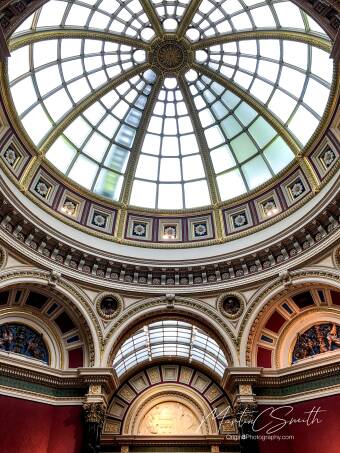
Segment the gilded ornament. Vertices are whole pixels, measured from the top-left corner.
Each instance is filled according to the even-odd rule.
[[[100,402],[93,402],[89,403],[84,403],[83,408],[85,415],[85,419],[87,423],[97,423],[101,425],[103,425],[105,417],[106,409],[104,403]]]

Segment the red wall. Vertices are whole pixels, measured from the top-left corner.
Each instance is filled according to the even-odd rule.
[[[324,412],[320,413],[317,417],[320,423],[315,422],[308,426],[304,423],[294,423],[287,425],[283,429],[273,434],[280,435],[293,435],[295,440],[260,440],[260,453],[340,453],[340,395],[333,396],[332,396],[285,406],[293,406],[293,412],[289,415],[284,417],[287,421],[292,417],[295,419],[308,417],[306,413],[314,408],[321,408]],[[264,426],[272,420],[267,412],[259,421],[258,427]],[[271,407],[275,408],[280,406],[263,406],[259,408],[262,410]],[[275,416],[282,418],[283,412],[277,412]],[[258,434],[266,434],[262,429]],[[276,425],[281,422],[275,420]]]
[[[1,453],[79,453],[81,448],[82,433],[81,420],[81,406],[53,406],[46,404],[28,401],[10,397],[0,396],[0,449]]]

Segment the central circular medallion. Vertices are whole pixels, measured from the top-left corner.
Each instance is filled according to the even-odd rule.
[[[190,63],[190,59],[191,53],[185,40],[178,40],[174,37],[166,37],[168,38],[155,40],[152,46],[149,56],[149,62],[160,71],[167,76],[176,76],[186,68],[187,68]]]
[[[180,66],[184,63],[185,58],[184,51],[183,47],[176,42],[172,41],[170,42],[166,42],[158,48],[157,54],[157,58],[159,65],[166,69],[172,69],[176,68]]]

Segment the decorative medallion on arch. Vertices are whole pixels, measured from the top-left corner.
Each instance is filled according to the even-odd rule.
[[[244,298],[240,295],[236,293],[223,293],[217,300],[217,306],[220,312],[226,317],[230,319],[236,319],[240,317],[244,310],[245,306]]]
[[[96,308],[98,313],[102,318],[106,320],[110,320],[118,316],[118,314],[122,311],[123,307],[123,299],[118,294],[109,292],[104,292],[97,297],[96,302]]]
[[[168,365],[159,365],[147,368],[134,375],[120,387],[114,396],[107,411],[103,434],[107,437],[111,435],[146,436],[203,436],[216,435],[236,432],[233,420],[233,412],[228,399],[221,387],[208,376],[192,367],[174,364]]]

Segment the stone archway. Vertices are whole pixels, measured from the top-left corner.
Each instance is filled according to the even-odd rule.
[[[189,364],[183,365],[170,363],[143,367],[131,377],[127,378],[113,396],[106,413],[102,437],[102,445],[122,445],[127,443],[142,445],[161,445],[165,440],[174,444],[181,442],[181,445],[205,445],[209,447],[215,443],[223,443],[226,437],[238,434],[235,423],[233,409],[227,396],[220,386],[211,378]]]

